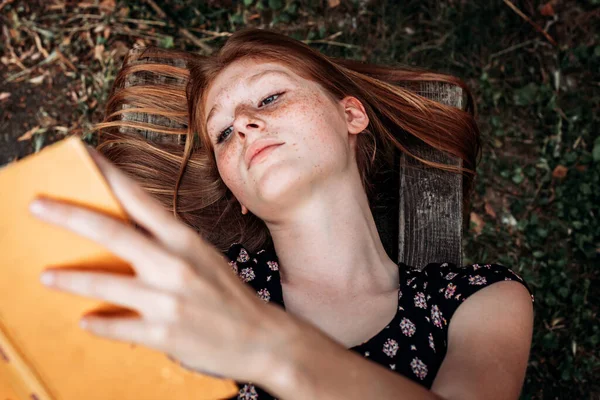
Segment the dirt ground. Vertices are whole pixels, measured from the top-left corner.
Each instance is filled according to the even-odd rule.
[[[41,84],[37,88],[28,83],[19,82],[15,83],[11,82],[3,85],[0,91],[12,93],[9,98],[0,101],[1,112],[0,117],[0,165],[3,166],[8,163],[18,160],[34,152],[37,146],[45,146],[64,138],[65,134],[57,130],[47,128],[55,126],[69,126],[71,115],[67,110],[72,106],[64,90],[68,87],[69,78],[62,74],[59,68],[52,68],[52,80]],[[43,136],[38,136],[42,139],[32,138],[35,140],[16,140],[21,136],[36,127],[48,129]],[[4,70],[0,74],[5,75]]]

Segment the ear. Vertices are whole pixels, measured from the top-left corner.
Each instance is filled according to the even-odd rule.
[[[352,134],[356,134],[360,133],[366,129],[369,124],[369,118],[362,103],[355,97],[351,96],[348,96],[340,101],[340,103],[345,112],[346,121],[348,132]]]

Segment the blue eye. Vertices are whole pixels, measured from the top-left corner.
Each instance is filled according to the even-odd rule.
[[[217,144],[219,144],[225,140],[224,133],[228,131],[231,126],[226,129],[220,132],[220,134],[217,139]],[[279,93],[271,95],[265,98],[261,101],[261,104],[267,100],[273,97],[282,95],[284,92],[280,93]],[[227,137],[229,137],[228,134]],[[272,101],[274,102],[275,100]],[[272,102],[271,103],[268,104],[271,104]]]

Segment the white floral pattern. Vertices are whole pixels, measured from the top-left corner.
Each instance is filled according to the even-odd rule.
[[[429,333],[428,340],[429,346],[435,353],[435,346],[433,337],[431,333]]]
[[[431,315],[433,322],[434,325],[439,328],[442,328],[442,314],[438,306],[439,305],[432,305],[431,310]]]
[[[256,389],[254,385],[250,383],[243,385],[243,387],[239,391],[237,399],[242,400],[256,400],[259,398]]]
[[[398,343],[395,339],[388,338],[384,344],[383,347],[383,351],[386,355],[390,357],[394,357],[399,347]]]
[[[254,270],[250,267],[241,269],[240,276],[244,282],[248,282],[254,279],[255,278],[255,274]]]
[[[269,302],[270,298],[270,294],[268,290],[269,289],[263,288],[257,292],[259,298],[266,302]]]
[[[403,334],[409,337],[413,336],[416,330],[416,328],[415,324],[408,319],[407,318],[403,318],[400,324],[400,327]]]
[[[452,284],[454,283],[449,283],[446,288],[444,293],[444,297],[447,299],[451,298],[453,296],[456,289],[456,285]]]
[[[238,255],[237,260],[237,262],[243,263],[248,261],[250,257],[246,249],[242,248],[241,248]]]
[[[414,302],[415,306],[421,308],[426,309],[427,307],[426,299],[425,298],[425,294],[421,292],[417,292],[417,293],[414,298]]]
[[[411,367],[413,372],[419,379],[423,380],[426,376],[428,372],[428,369],[425,363],[418,358],[416,356],[411,362]]]
[[[478,275],[474,275],[476,276],[470,276],[469,279],[469,284],[474,285],[485,285],[487,281],[486,282],[486,278]]]

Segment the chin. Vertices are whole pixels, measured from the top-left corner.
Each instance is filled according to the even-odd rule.
[[[256,179],[250,178],[249,183],[254,185],[254,189],[259,203],[267,205],[270,207],[281,207],[284,205],[288,206],[292,203],[303,197],[300,193],[304,192],[304,188],[310,185],[312,177],[307,175],[303,176],[298,174],[299,166],[288,163],[282,162],[271,165],[259,166],[264,168]]]

